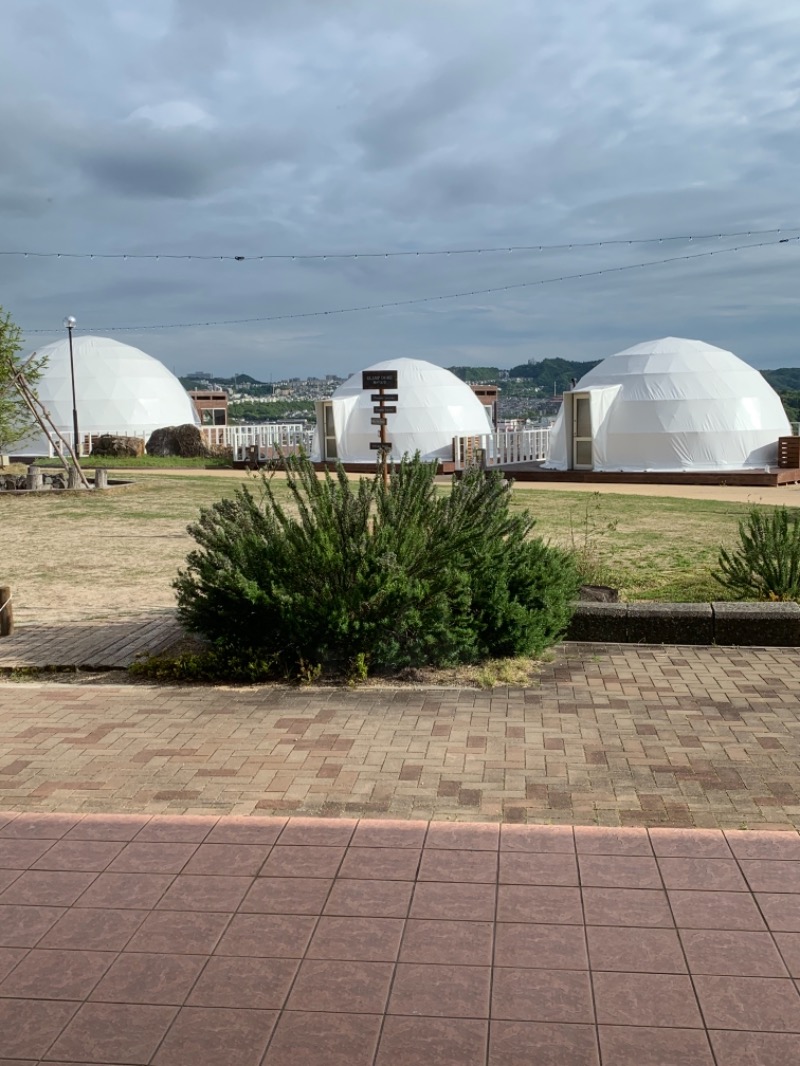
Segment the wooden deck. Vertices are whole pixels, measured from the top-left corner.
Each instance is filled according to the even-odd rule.
[[[185,638],[185,632],[172,614],[159,614],[151,617],[120,621],[98,621],[57,624],[35,624],[19,626],[12,636],[0,639],[0,672],[22,669],[80,669],[92,671],[128,668],[138,656],[162,653]]]
[[[556,471],[543,469],[540,462],[532,462],[490,467],[501,472],[503,476],[521,482],[621,484],[688,485],[717,485],[773,487],[800,483],[800,468],[773,468],[769,470],[749,470],[680,472],[634,471],[627,472],[615,471],[604,472],[585,470]],[[342,463],[346,472],[365,475],[375,475],[376,463]],[[440,461],[438,474],[459,476],[462,472],[453,461]],[[316,471],[335,471],[336,465],[332,462],[314,462]],[[245,462],[234,462],[233,467],[240,469],[249,468]]]
[[[654,471],[610,472],[575,470],[562,471],[546,470],[538,464],[521,464],[501,468],[504,475],[521,482],[620,484],[703,485],[751,486],[770,487],[800,483],[800,469],[745,470],[717,472],[658,472]]]

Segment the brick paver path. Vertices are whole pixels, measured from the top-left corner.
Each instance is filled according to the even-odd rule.
[[[800,1034],[800,841],[797,833],[586,828],[338,819],[223,818],[20,814],[0,817],[0,1061],[22,1066],[38,1063],[180,1066],[642,1066],[783,1066],[798,1061]]]
[[[800,825],[800,651],[793,649],[660,648],[572,645],[544,668],[539,685],[526,689],[246,689],[10,683],[0,683],[0,803],[16,810],[140,811],[171,813],[312,813],[470,820],[762,828]]]

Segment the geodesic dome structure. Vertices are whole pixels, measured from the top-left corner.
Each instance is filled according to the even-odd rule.
[[[487,410],[468,385],[446,369],[422,360],[399,358],[376,363],[365,369],[379,371],[396,370],[398,377],[396,413],[388,415],[387,436],[392,445],[390,457],[393,461],[418,452],[426,459],[447,459],[452,457],[452,443],[455,436],[475,436],[492,433],[493,429]],[[326,433],[325,418],[335,437],[337,457],[343,462],[372,463],[376,462],[376,453],[369,444],[378,440],[378,428],[371,423],[373,412],[372,392],[362,389],[361,373],[357,373],[337,389],[331,398],[329,412],[318,418],[317,454],[325,455],[321,434]]]
[[[149,434],[157,428],[185,424],[200,424],[192,401],[178,379],[159,361],[139,349],[109,338],[93,336],[73,336],[73,350],[76,396],[80,435],[106,433],[133,435]],[[47,358],[37,390],[38,396],[58,428],[69,440],[72,430],[72,394],[68,337],[37,349],[37,356]],[[38,436],[23,443],[26,453],[47,452],[47,443]]]
[[[562,409],[551,431],[549,454],[544,466],[554,470],[591,469],[598,471],[719,471],[776,466],[778,437],[792,435],[780,398],[759,372],[730,352],[701,341],[669,337],[636,345],[608,358],[587,373],[564,398]]]

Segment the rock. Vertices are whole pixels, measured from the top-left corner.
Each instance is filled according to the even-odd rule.
[[[144,441],[138,437],[109,434],[102,434],[94,439],[91,454],[97,456],[116,458],[125,457],[141,457],[144,453]]]
[[[216,458],[220,458],[232,465],[233,461],[233,448],[229,445],[211,445],[208,450],[210,455]]]
[[[198,427],[190,424],[175,427],[166,427],[155,430],[147,441],[146,450],[147,454],[156,456],[190,458],[208,456],[209,452]]]
[[[584,602],[596,602],[615,603],[619,602],[619,591],[612,587],[600,585],[583,585],[580,590],[579,599]]]

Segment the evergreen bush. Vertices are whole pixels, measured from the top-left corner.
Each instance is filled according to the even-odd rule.
[[[277,675],[296,677],[315,671],[360,679],[371,673],[428,665],[444,666],[502,656],[535,655],[558,639],[568,623],[580,580],[571,555],[529,536],[535,523],[528,513],[511,514],[509,485],[498,475],[470,469],[444,493],[437,492],[434,466],[414,457],[393,467],[387,488],[379,477],[350,482],[343,468],[318,476],[307,457],[287,457],[285,463],[293,512],[279,502],[269,477],[264,475],[259,497],[246,487],[207,508],[189,529],[198,545],[175,581],[180,618],[189,629],[207,637],[222,655],[273,663]]]
[[[754,507],[745,519],[739,523],[739,544],[731,551],[721,548],[718,560],[718,571],[713,574],[715,580],[739,598],[778,601],[800,600],[800,512],[791,512],[785,507],[779,507],[770,512]]]

